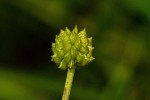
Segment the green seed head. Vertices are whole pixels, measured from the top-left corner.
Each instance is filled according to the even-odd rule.
[[[76,25],[72,32],[66,27],[66,29],[65,30],[61,30],[59,35],[56,35],[55,43],[52,43],[52,52],[53,50],[52,61],[53,61],[60,67],[58,68],[65,70],[65,69],[75,67],[75,66],[78,67],[84,66],[91,62],[94,58],[92,56],[92,52],[94,48],[93,46],[92,48],[92,37],[88,38],[87,37],[86,30],[84,29],[81,31],[79,33]]]

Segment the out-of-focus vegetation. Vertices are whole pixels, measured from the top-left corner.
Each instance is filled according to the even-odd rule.
[[[71,30],[77,24],[79,29],[86,27],[88,36],[93,36],[93,44],[95,48],[94,53],[95,60],[85,68],[76,71],[70,98],[70,100],[150,100],[150,0],[78,0],[0,0],[0,100],[61,100],[61,96],[63,91],[66,74],[66,71],[59,70],[55,64],[50,61],[52,53],[51,48],[51,43],[54,42],[55,35],[58,34],[60,29],[64,29],[67,25]]]

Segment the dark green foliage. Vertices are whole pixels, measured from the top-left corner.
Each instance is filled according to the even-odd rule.
[[[51,47],[56,35],[58,35],[60,29],[62,29],[67,26],[69,29],[73,29],[74,25],[78,25],[79,30],[86,28],[88,37],[93,37],[93,44],[95,48],[93,54],[94,58],[96,58],[93,62],[87,65],[87,67],[77,71],[74,80],[74,84],[72,88],[71,96],[70,100],[150,100],[149,92],[150,94],[150,66],[150,28],[150,1],[148,0],[83,0],[0,0],[0,100],[60,100],[64,86],[66,72],[57,69],[56,65],[50,61],[52,53]],[[82,48],[84,53],[86,49]],[[75,41],[72,39],[71,44]],[[70,48],[69,45],[66,49]],[[75,44],[77,46],[81,46],[76,44]]]

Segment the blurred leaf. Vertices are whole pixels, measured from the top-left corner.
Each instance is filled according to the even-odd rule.
[[[140,13],[145,15],[149,20],[150,22],[150,5],[149,7],[150,3],[150,0],[120,0],[122,1],[119,0],[119,2],[121,2],[125,4],[125,6],[135,11],[139,11]]]
[[[63,81],[55,79],[49,76],[44,77],[33,73],[22,72],[18,72],[11,69],[4,68],[4,66],[2,67],[0,67],[0,98],[2,98],[10,100],[49,100],[49,98],[53,98],[52,100],[56,100],[53,96],[53,95],[58,94],[59,94],[60,100],[63,91],[64,85],[64,81],[66,80]],[[74,85],[72,91],[72,98],[75,98],[79,100],[85,99],[83,100],[88,100],[95,99],[100,96],[99,95],[98,91],[94,89],[85,89],[81,87]],[[52,97],[50,97],[48,96],[52,96]],[[47,77],[49,78],[46,78]],[[87,95],[88,94],[90,95]]]

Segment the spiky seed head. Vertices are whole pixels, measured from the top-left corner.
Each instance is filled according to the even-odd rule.
[[[64,70],[68,68],[79,67],[84,66],[91,62],[94,58],[93,56],[92,58],[92,52],[94,48],[93,46],[92,48],[92,37],[88,38],[87,39],[86,29],[84,29],[81,31],[79,33],[76,25],[72,32],[66,27],[65,30],[61,30],[59,35],[56,35],[55,43],[52,43],[52,47],[53,55],[51,56],[53,61],[59,66],[59,68]]]

